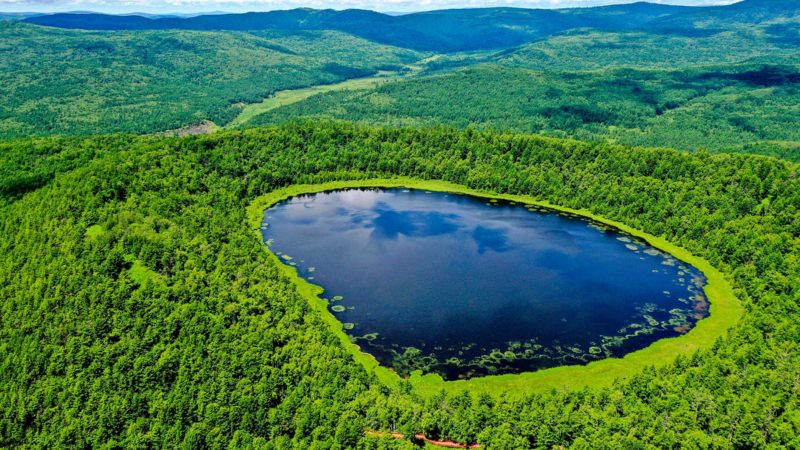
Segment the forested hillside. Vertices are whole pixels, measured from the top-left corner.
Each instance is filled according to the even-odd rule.
[[[483,65],[453,73],[385,84],[371,91],[329,93],[255,117],[249,124],[279,123],[300,116],[317,116],[400,126],[429,126],[442,123],[454,126],[517,131],[590,140],[608,140],[625,144],[735,152],[755,152],[800,160],[800,115],[797,108],[800,95],[800,73],[795,65],[744,64],[733,66],[710,66],[680,70],[611,69],[598,72],[548,71],[544,72],[493,65]]]
[[[675,13],[667,18],[653,19],[654,29],[635,31],[574,30],[505,51],[490,51],[444,55],[427,62],[429,76],[387,84],[370,91],[328,93],[257,116],[249,124],[279,123],[300,115],[361,121],[368,123],[414,126],[443,123],[454,126],[506,130],[636,145],[731,152],[750,152],[800,160],[800,146],[797,139],[798,67],[797,51],[791,38],[798,28],[799,4],[768,4],[752,0],[732,6],[694,9]],[[667,26],[670,20],[683,16],[709,19],[695,27],[688,18],[681,29]],[[717,28],[707,26],[709,22],[727,20]]]
[[[327,31],[287,35],[276,31],[259,35],[234,32],[160,31],[128,32],[92,32],[61,30],[11,22],[0,22],[0,82],[4,88],[0,93],[0,137],[60,134],[93,134],[119,131],[145,133],[176,128],[208,120],[222,125],[238,115],[240,102],[256,102],[279,90],[329,83],[371,74],[382,69],[395,69],[422,57],[414,51],[385,46],[337,32]]]
[[[0,136],[79,135],[119,131],[145,134],[181,128],[180,133],[210,132],[219,127],[276,124],[302,115],[397,126],[446,125],[502,130],[679,149],[758,153],[799,160],[797,133],[798,73],[797,37],[800,26],[800,3],[749,0],[729,6],[690,8],[640,3],[593,8],[542,10],[499,8],[436,11],[396,16],[367,11],[301,9],[263,13],[175,17],[114,16],[91,14],[59,14],[30,17],[25,20],[48,27],[9,22],[0,25],[1,79],[8,88],[0,96]],[[251,109],[234,121],[247,103],[258,103],[279,91],[319,86],[379,73],[410,75],[349,89],[330,89],[328,94],[284,93],[269,107]],[[56,27],[105,29],[110,31],[65,30]]]
[[[184,138],[113,137],[6,141],[0,148],[2,211],[0,215],[0,349],[0,447],[110,447],[413,448],[409,441],[364,434],[364,429],[415,433],[502,448],[791,448],[800,446],[799,359],[800,189],[797,166],[771,158],[639,149],[520,135],[432,130],[363,128],[345,124],[304,124]],[[355,362],[264,250],[244,216],[248,203],[258,195],[287,184],[397,175],[447,180],[479,189],[532,195],[562,205],[586,209],[664,237],[708,259],[730,277],[747,308],[746,316],[729,337],[707,351],[605,388],[531,396],[477,397],[468,393],[419,398],[408,385],[387,389]]]
[[[783,41],[764,36],[760,30],[753,28],[745,28],[736,31],[726,30],[706,36],[687,36],[638,31],[625,32],[581,31],[559,35],[549,39],[522,46],[511,51],[496,53],[486,60],[490,62],[497,62],[505,66],[522,67],[538,70],[593,70],[625,67],[647,69],[669,69],[726,64],[737,64],[749,62],[800,62],[795,47]]]
[[[28,23],[65,28],[103,30],[150,30],[169,29],[253,31],[258,30],[276,30],[293,32],[311,30],[337,30],[385,44],[423,51],[452,52],[511,47],[541,39],[566,30],[588,27],[602,29],[622,29],[639,28],[650,22],[684,11],[689,8],[643,3],[636,4],[555,10],[542,9],[498,8],[452,9],[393,16],[365,10],[327,10],[299,9],[242,14],[211,15],[188,18],[160,18],[152,19],[136,16],[113,16],[98,14],[56,14],[26,19]]]
[[[684,11],[654,20],[651,25],[661,30],[700,30],[711,33],[751,26],[755,26],[769,30],[776,25],[800,24],[800,14],[797,3],[793,0],[746,0],[726,6],[721,6]]]
[[[745,0],[731,5],[702,8],[695,8],[640,2],[591,8],[553,9],[493,8],[453,9],[398,15],[389,15],[367,10],[299,9],[242,14],[203,15],[195,17],[167,17],[117,16],[98,14],[52,14],[23,18],[28,23],[61,28],[95,30],[164,30],[168,29],[250,31],[261,30],[296,31],[319,30],[337,30],[385,44],[425,51],[448,53],[452,52],[508,48],[524,45],[567,32],[589,29],[613,31],[633,30],[651,32],[659,36],[707,37],[739,31],[755,27],[776,41],[797,36],[792,27],[800,23],[800,11],[794,0]]]

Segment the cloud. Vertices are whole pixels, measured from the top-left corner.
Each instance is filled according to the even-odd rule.
[[[45,12],[87,10],[115,13],[136,12],[181,12],[226,11],[236,12],[253,11],[262,11],[303,7],[344,9],[351,8],[359,8],[383,11],[414,11],[462,7],[483,7],[508,6],[538,8],[551,8],[574,7],[629,3],[634,0],[0,0],[0,11],[12,12],[19,11],[40,11]],[[734,3],[738,0],[649,0],[654,3],[688,5],[720,5]]]

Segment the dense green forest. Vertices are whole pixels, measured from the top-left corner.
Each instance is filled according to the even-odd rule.
[[[579,70],[592,70],[625,67],[648,69],[673,69],[686,67],[728,64],[737,64],[745,62],[775,62],[795,63],[799,61],[795,46],[767,34],[757,28],[748,27],[737,31],[723,31],[705,36],[695,36],[673,35],[639,31],[615,32],[584,30],[557,35],[550,39],[523,46],[510,51],[494,53],[489,60],[508,66],[534,69]]]
[[[444,124],[455,126],[508,130],[590,140],[600,140],[635,145],[767,154],[796,160],[800,159],[797,141],[800,72],[795,47],[764,33],[754,26],[697,37],[638,32],[575,31],[507,51],[444,55],[425,64],[430,75],[383,85],[371,91],[337,92],[318,96],[256,117],[250,124],[278,123],[299,116],[312,116],[405,126]]]
[[[203,123],[225,126],[233,121],[246,103],[257,103],[279,91],[332,83],[385,71],[409,75],[393,82],[301,98],[245,122],[244,126],[275,124],[300,116],[355,120],[377,125],[410,126],[446,124],[451,126],[513,131],[634,145],[710,151],[757,153],[799,160],[797,112],[800,62],[796,54],[800,9],[795,3],[749,0],[731,6],[695,9],[642,3],[585,9],[543,10],[504,9],[452,10],[393,17],[367,11],[297,10],[255,14],[207,16],[186,19],[82,14],[41,15],[14,22],[0,22],[0,77],[7,89],[0,96],[0,136],[83,135],[111,132],[153,133]],[[80,31],[79,27],[111,31]],[[210,125],[194,132],[214,131]]]
[[[280,127],[179,138],[117,136],[6,141],[0,149],[2,200],[0,255],[2,378],[0,385],[0,445],[7,447],[128,447],[395,448],[411,446],[410,441],[365,435],[364,428],[482,443],[488,448],[763,448],[799,448],[800,296],[800,184],[797,165],[771,158],[641,149],[531,136],[470,131],[367,128],[341,123],[298,123]],[[477,396],[466,393],[419,398],[408,385],[389,390],[355,363],[270,258],[248,225],[244,210],[254,197],[288,184],[397,175],[446,180],[488,191],[529,194],[562,205],[588,210],[664,237],[711,261],[730,277],[747,309],[744,320],[711,350],[650,370],[608,388],[530,396]]]
[[[328,93],[257,116],[249,123],[260,124],[281,122],[300,116],[315,116],[403,126],[428,126],[440,123],[456,126],[509,130],[591,140],[606,140],[623,144],[734,152],[751,151],[800,160],[798,100],[800,96],[800,71],[793,65],[749,64],[733,66],[717,66],[675,70],[612,69],[596,72],[536,71],[485,64],[451,73],[384,84],[373,90]]]
[[[186,18],[68,14],[0,14],[0,326],[0,448],[119,448],[414,449],[422,445],[414,434],[492,449],[800,449],[800,58],[800,3],[793,0],[747,0],[728,6],[697,8],[639,3],[593,8],[545,10],[494,8],[437,11],[396,16],[361,10],[296,10]],[[247,212],[268,194],[297,184],[400,178],[449,182],[488,194],[521,195],[606,218],[656,236],[708,261],[730,281],[746,312],[740,322],[710,348],[602,385],[537,393],[480,394],[455,387],[430,395],[411,379],[387,382],[380,371],[366,369],[330,325],[260,239]],[[174,129],[206,134],[173,138]]]
[[[337,32],[326,31],[291,34],[264,31],[258,36],[250,33],[186,31],[96,32],[50,29],[12,22],[0,22],[0,95],[0,137],[60,134],[93,134],[119,131],[141,133],[167,130],[208,120],[222,125],[238,115],[240,102],[255,102],[279,90],[329,83],[371,74],[385,68],[394,70],[421,57],[416,52],[382,45]]]

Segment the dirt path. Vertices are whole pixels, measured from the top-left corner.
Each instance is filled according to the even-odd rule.
[[[178,137],[202,134],[208,134],[218,130],[220,128],[213,122],[207,120],[196,124],[186,126],[176,129],[153,133],[154,136],[161,136]]]
[[[464,444],[446,440],[435,440],[427,438],[424,434],[420,433],[414,434],[414,441],[423,442],[436,447],[458,449],[478,449],[482,448],[480,444]],[[406,439],[403,434],[396,432],[388,433],[390,432],[383,432],[372,430],[365,430],[365,435],[376,437],[384,437],[389,436],[396,439]]]

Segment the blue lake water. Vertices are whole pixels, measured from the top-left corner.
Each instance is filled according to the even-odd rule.
[[[581,364],[608,357],[618,357],[647,346],[657,340],[686,333],[709,310],[702,288],[706,281],[700,271],[623,232],[589,220],[528,205],[461,195],[403,189],[351,189],[294,197],[265,211],[262,233],[266,244],[287,264],[295,266],[301,276],[323,287],[331,308],[356,344],[404,377],[414,370],[439,373],[447,380],[486,375],[532,371],[553,366]]]

